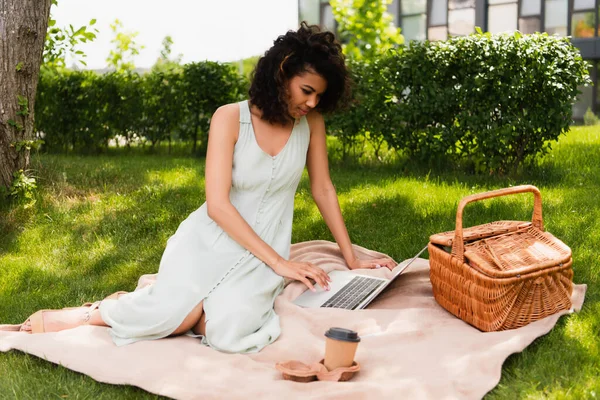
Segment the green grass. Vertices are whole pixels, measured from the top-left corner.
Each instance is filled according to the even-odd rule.
[[[204,160],[189,157],[116,153],[95,157],[42,155],[34,158],[32,165],[41,187],[35,206],[29,209],[16,205],[0,204],[0,322],[19,323],[35,310],[42,308],[56,308],[98,299],[117,290],[133,290],[139,275],[156,271],[166,241],[185,217],[204,202]],[[332,166],[332,175],[353,242],[389,254],[398,260],[410,257],[426,244],[430,234],[453,229],[457,201],[467,194],[524,183],[534,184],[542,190],[546,229],[572,247],[576,282],[589,284],[583,311],[560,320],[553,331],[536,341],[521,354],[511,356],[505,363],[501,382],[487,398],[494,399],[533,398],[593,398],[600,395],[600,299],[599,286],[600,262],[596,251],[600,238],[600,129],[578,127],[562,138],[550,153],[520,177],[471,176],[457,171],[427,171],[399,161],[392,165]],[[78,398],[103,399],[158,398],[137,388],[100,384],[85,376],[19,352],[0,353],[0,398]],[[471,205],[465,211],[465,226],[501,219],[530,219],[533,199],[523,195]],[[310,197],[306,175],[300,185],[296,199],[293,242],[332,238]]]

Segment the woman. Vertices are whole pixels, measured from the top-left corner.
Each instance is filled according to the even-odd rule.
[[[109,326],[112,338],[117,345],[193,332],[201,337],[203,343],[221,351],[241,353],[256,352],[276,340],[280,333],[279,320],[273,309],[274,300],[284,288],[284,277],[303,282],[309,289],[314,290],[313,282],[328,290],[329,277],[323,270],[309,263],[289,261],[295,190],[307,165],[313,198],[339,246],[349,268],[394,267],[393,261],[388,259],[365,261],[355,257],[342,216],[334,187],[329,177],[324,119],[320,113],[334,111],[348,88],[348,79],[341,48],[333,34],[303,23],[298,31],[291,31],[280,37],[258,62],[249,93],[249,100],[220,107],[214,114],[211,121],[206,162],[206,202],[186,219],[167,243],[155,282],[130,293],[120,292],[102,301],[82,307],[53,311],[41,311],[31,316],[21,329],[28,332],[53,332],[85,324]]]

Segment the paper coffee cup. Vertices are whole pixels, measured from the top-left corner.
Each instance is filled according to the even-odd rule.
[[[340,328],[331,328],[325,333],[326,339],[326,344],[324,362],[325,367],[330,371],[340,367],[351,367],[353,364],[356,351],[360,338],[356,332],[348,329]]]

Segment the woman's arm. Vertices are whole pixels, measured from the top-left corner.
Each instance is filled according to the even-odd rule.
[[[379,259],[367,261],[358,259],[354,253],[348,232],[343,219],[336,192],[330,177],[328,164],[324,118],[318,112],[312,112],[307,116],[309,124],[311,135],[307,158],[307,167],[309,175],[312,196],[317,206],[339,247],[346,262],[350,269],[363,268],[378,268],[378,266],[385,266],[391,269],[396,265],[391,259]]]
[[[309,263],[295,263],[285,260],[270,246],[260,238],[232,204],[229,196],[232,183],[232,171],[234,147],[239,133],[239,106],[234,103],[218,108],[211,120],[206,160],[205,181],[207,209],[208,215],[234,240],[272,268],[278,275],[302,281],[310,288],[314,289],[312,283],[306,278],[312,278],[324,288],[328,287],[329,276],[319,268]]]

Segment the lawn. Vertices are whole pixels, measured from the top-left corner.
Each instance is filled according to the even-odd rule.
[[[399,261],[412,256],[427,243],[430,234],[453,229],[456,205],[461,197],[472,193],[525,183],[536,185],[542,191],[545,228],[573,248],[575,282],[589,284],[582,312],[561,319],[553,331],[537,340],[522,353],[510,357],[505,363],[501,383],[486,397],[492,399],[534,398],[594,398],[600,395],[600,262],[596,248],[600,242],[600,128],[575,127],[555,145],[551,152],[519,177],[474,176],[451,170],[424,170],[399,161],[390,165],[351,166],[333,165],[331,173],[353,243],[387,253]],[[99,299],[117,290],[133,290],[139,275],[156,272],[166,241],[185,217],[204,202],[204,160],[180,156],[128,154],[123,152],[96,157],[44,155],[33,157],[32,168],[39,178],[40,189],[35,206],[27,209],[16,205],[0,204],[0,323],[20,323],[36,309],[61,307]],[[110,399],[160,398],[136,388],[101,384],[85,376],[25,354],[0,352],[0,398],[36,399],[45,398]],[[532,196],[520,195],[471,205],[465,210],[465,226],[501,219],[531,219]],[[333,240],[310,197],[308,181],[304,175],[296,197],[293,242],[317,239]]]

